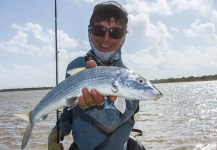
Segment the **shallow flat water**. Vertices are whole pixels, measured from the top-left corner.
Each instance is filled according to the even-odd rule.
[[[210,81],[208,82],[173,83],[163,84],[156,84],[156,87],[164,94],[163,98],[157,101],[150,101],[140,102],[140,109],[139,113],[135,115],[136,125],[135,123],[135,128],[142,130],[143,135],[136,138],[143,143],[148,150],[217,150],[217,81]],[[20,145],[27,122],[21,120],[13,115],[13,114],[31,111],[41,99],[44,96],[50,91],[48,90],[38,90],[36,91],[0,92],[0,104],[1,108],[0,113],[0,142],[1,150],[16,149],[20,149]],[[44,122],[37,122],[34,129],[26,149],[36,150],[41,149],[47,149],[47,138],[56,121],[56,112],[52,112]],[[65,148],[67,149],[72,139],[70,135],[64,141]]]

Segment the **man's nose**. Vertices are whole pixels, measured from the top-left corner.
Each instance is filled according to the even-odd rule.
[[[110,40],[111,38],[108,31],[107,30],[104,36],[103,35],[104,40]]]

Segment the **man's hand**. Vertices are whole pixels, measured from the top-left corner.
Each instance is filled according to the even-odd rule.
[[[96,105],[103,105],[104,103],[104,96],[103,96],[95,89],[91,89],[90,92],[87,88],[83,88],[82,90],[82,94],[83,95],[79,96],[78,101],[78,105],[83,109]],[[93,60],[91,60],[86,63],[87,68],[93,68],[97,66],[96,62]],[[110,100],[113,101],[115,101],[117,97],[115,96],[110,96]]]

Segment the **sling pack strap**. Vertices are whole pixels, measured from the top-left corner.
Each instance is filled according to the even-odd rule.
[[[132,129],[132,132],[136,132],[137,134],[134,135],[134,137],[138,136],[142,136],[142,131],[139,129]]]
[[[137,140],[133,137],[131,135],[128,140],[127,146],[127,150],[146,150],[144,146]]]

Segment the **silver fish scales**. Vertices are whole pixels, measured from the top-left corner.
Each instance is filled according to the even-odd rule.
[[[155,100],[162,97],[162,93],[148,81],[146,79],[131,71],[120,67],[112,67],[100,66],[88,69],[84,69],[83,71],[78,72],[79,69],[75,69],[68,72],[68,73],[73,75],[67,78],[61,82],[50,91],[38,104],[34,109],[34,110],[29,113],[23,114],[15,114],[19,117],[30,122],[26,129],[23,138],[22,142],[21,149],[24,149],[28,142],[33,128],[37,120],[40,118],[43,120],[45,120],[50,112],[54,111],[54,110],[62,108],[66,106],[72,108],[78,103],[77,98],[82,94],[81,90],[85,87],[89,89],[93,88],[99,91],[99,93],[105,96],[113,95],[128,100]],[[114,102],[116,107],[122,101],[118,99]],[[121,108],[123,105],[121,103]]]

